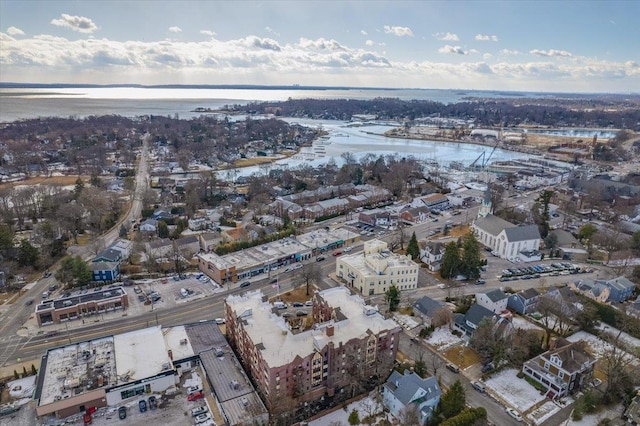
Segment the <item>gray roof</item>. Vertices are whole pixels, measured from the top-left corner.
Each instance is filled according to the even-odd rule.
[[[541,238],[538,227],[537,225],[527,225],[525,226],[521,226],[509,228],[506,228],[505,231],[507,238],[510,242],[532,240]]]
[[[621,276],[610,280],[606,281],[606,284],[613,288],[617,290],[622,291],[626,289],[635,287],[635,284],[626,278]]]
[[[107,248],[101,252],[96,256],[96,259],[102,259],[105,261],[111,262],[115,262],[119,260],[121,258],[122,254],[119,250],[116,250],[111,248]]]
[[[510,228],[516,226],[511,223],[496,216],[490,214],[485,217],[477,219],[475,222],[475,226],[494,236],[496,236],[506,228]]]
[[[436,311],[444,306],[444,303],[435,300],[427,296],[424,296],[416,301],[414,304],[414,307],[427,317],[432,317],[435,312]]]
[[[533,298],[539,296],[540,293],[534,288],[529,288],[520,292],[524,300],[532,299]]]
[[[485,317],[494,317],[498,316],[491,311],[476,303],[471,306],[465,315],[465,320],[471,322],[477,326]]]
[[[578,240],[570,232],[561,229],[557,229],[550,232],[557,237],[557,247],[566,247],[571,248],[582,247]]]
[[[403,375],[394,370],[393,372],[385,384],[386,387],[391,390],[394,395],[402,404],[406,405],[411,402],[416,393],[419,389],[423,389],[427,392],[423,399],[428,400],[441,396],[441,391],[435,378],[436,377],[431,377],[423,379],[414,372]]]
[[[90,270],[94,272],[101,271],[111,271],[115,270],[118,266],[119,264],[116,262],[112,262],[96,261],[98,262],[93,262],[89,264]]]
[[[492,302],[496,302],[504,299],[508,297],[502,290],[498,289],[494,289],[484,293]]]

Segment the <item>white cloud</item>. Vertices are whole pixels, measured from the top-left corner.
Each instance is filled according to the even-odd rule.
[[[509,56],[514,56],[519,55],[522,53],[517,50],[503,49],[502,48],[499,52],[499,54]]]
[[[364,30],[362,30],[360,31],[361,35],[366,36],[369,34]]]
[[[182,32],[182,29],[180,27],[176,26],[173,26],[168,28],[169,31],[174,33],[178,33]]]
[[[216,33],[212,31],[208,30],[202,30],[201,29],[200,34],[206,35],[212,37],[216,35]]]
[[[478,34],[475,36],[475,40],[480,41],[491,41],[496,42],[498,41],[498,37],[495,35],[486,35]]]
[[[475,49],[471,49],[466,53],[471,54],[476,54],[481,53],[477,50]]]
[[[365,45],[369,46],[373,46],[374,44],[375,43],[371,40],[369,39],[365,41]]]
[[[266,25],[265,30],[266,32],[272,34],[276,36],[280,36],[280,33],[277,32],[272,29],[271,27],[267,26]]]
[[[7,34],[9,34],[11,36],[23,35],[26,33],[17,27],[11,26],[7,29]]]
[[[484,53],[483,55],[483,59],[489,59],[493,57],[494,56],[490,53]]]
[[[457,46],[446,45],[438,49],[438,52],[444,54],[453,54],[466,55],[469,53],[462,48],[463,47]]]
[[[393,26],[385,25],[384,28],[384,32],[388,34],[392,34],[396,36],[401,37],[407,36],[412,37],[414,36],[412,30],[408,27],[397,26]]]
[[[562,50],[558,50],[552,49],[545,51],[546,50],[534,49],[530,51],[530,53],[537,56],[550,57],[569,57],[573,56],[570,52]]]
[[[61,19],[53,19],[50,23],[56,26],[67,28],[83,33],[92,33],[98,30],[97,26],[90,18],[78,16],[74,16],[66,14],[61,14]]]
[[[459,41],[459,38],[457,34],[456,34],[448,32],[444,33],[436,33],[435,36],[438,40],[445,41]]]

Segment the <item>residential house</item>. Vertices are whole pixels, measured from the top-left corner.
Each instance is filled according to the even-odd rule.
[[[129,258],[131,254],[133,246],[133,242],[129,240],[120,238],[113,243],[109,248],[115,250],[120,251],[121,255],[121,261]]]
[[[536,308],[540,295],[538,291],[534,288],[529,288],[518,293],[510,295],[508,298],[507,307],[511,309],[521,315],[525,315],[534,312]]]
[[[209,219],[205,217],[196,217],[198,218],[193,218],[188,220],[188,226],[190,230],[194,231],[198,231],[207,229],[209,227],[210,223]]]
[[[337,198],[332,198],[327,200],[319,201],[315,204],[322,208],[322,216],[326,216],[338,214],[343,212],[347,210],[349,206],[349,202],[347,199]]]
[[[206,253],[211,251],[220,243],[221,239],[220,233],[214,232],[210,232],[206,233],[202,233],[198,235],[199,240],[200,244],[200,250]]]
[[[586,351],[586,342],[582,341],[570,343],[560,339],[552,349],[524,363],[522,372],[546,388],[547,397],[553,399],[564,397],[579,390],[591,380],[596,359]]]
[[[506,310],[508,303],[508,297],[502,290],[498,289],[495,289],[484,292],[476,293],[476,303],[481,306],[487,309],[496,314],[498,314]]]
[[[98,254],[93,260],[93,262],[105,262],[120,263],[122,259],[122,252],[118,250],[110,248],[107,248]]]
[[[397,226],[398,222],[398,216],[396,213],[389,211],[385,209],[376,209],[374,210],[367,210],[359,213],[358,219],[360,223],[363,223],[372,226],[376,226],[386,228]]]
[[[576,261],[583,261],[587,259],[588,253],[584,246],[569,232],[561,229],[551,230],[550,234],[555,235],[557,241],[555,247],[560,251],[560,255],[565,259],[568,259]]]
[[[92,281],[101,282],[108,282],[115,281],[119,277],[120,273],[120,262],[115,262],[95,261],[91,263],[90,262],[89,266],[92,273]]]
[[[410,207],[403,209],[400,213],[400,219],[406,223],[413,224],[421,223],[425,221],[429,216],[429,210],[426,206],[424,207]]]
[[[140,232],[155,233],[157,232],[158,222],[157,220],[153,219],[148,219],[146,220],[140,224],[139,229]]]
[[[445,244],[441,242],[430,241],[429,240],[424,248],[420,250],[420,257],[421,261],[427,265],[429,270],[433,272],[440,270],[443,257],[445,250]]]
[[[231,242],[248,241],[249,237],[248,233],[246,229],[242,227],[233,228],[225,229],[221,231],[221,235],[223,242],[228,243],[226,242]]]
[[[419,415],[419,424],[424,424],[427,420],[431,418],[433,412],[439,403],[442,392],[435,377],[431,377],[423,379],[414,372],[410,372],[407,370],[402,374],[394,370],[383,386],[383,402],[393,416],[397,418],[401,418],[402,414],[408,409],[415,407]]]
[[[422,318],[424,323],[427,327],[431,327],[434,316],[437,312],[442,309],[447,309],[445,304],[443,302],[435,300],[427,296],[424,296],[415,302],[413,306],[414,312]]]
[[[491,318],[495,321],[498,317],[495,313],[484,307],[476,303],[474,303],[465,314],[460,314],[458,313],[454,314],[454,328],[461,332],[465,335],[470,337],[484,318]]]
[[[324,215],[324,210],[322,206],[318,204],[312,204],[310,205],[306,205],[303,209],[303,217],[308,220],[314,220]]]
[[[631,315],[637,318],[640,318],[640,296],[638,296],[638,297],[633,303],[628,306],[628,308],[627,312]]]
[[[566,285],[562,287],[555,287],[548,290],[542,297],[549,297],[560,305],[563,313],[569,317],[572,317],[580,311],[581,302],[578,298],[570,288],[570,287]]]
[[[635,289],[635,284],[626,278],[622,276],[605,281],[604,283],[610,290],[609,301],[619,302],[619,303],[623,302],[627,300],[632,296]]]
[[[273,214],[279,217],[282,217],[286,214],[291,220],[296,220],[302,218],[303,212],[303,208],[298,204],[294,202],[279,198],[274,201],[268,205],[269,211]]]
[[[574,282],[569,283],[569,287],[573,290],[581,293],[590,298],[599,302],[604,303],[609,299],[610,293],[610,289],[605,285],[603,281],[596,281],[589,279],[583,279],[581,280],[577,280]]]
[[[169,212],[165,210],[159,209],[158,209],[153,212],[152,218],[159,221],[162,220],[168,223],[172,223],[174,219],[175,215],[174,215]]]

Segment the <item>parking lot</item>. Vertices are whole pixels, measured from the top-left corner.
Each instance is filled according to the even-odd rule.
[[[130,305],[133,309],[136,306],[149,306],[152,301],[156,307],[171,307],[181,303],[187,303],[192,300],[198,299],[222,291],[221,287],[202,274],[188,274],[181,277],[176,275],[165,278],[152,280],[137,280],[133,286],[127,287],[127,291],[130,295]]]

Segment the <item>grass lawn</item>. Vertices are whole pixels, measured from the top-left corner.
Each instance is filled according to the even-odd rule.
[[[451,348],[444,353],[445,358],[455,364],[462,369],[464,369],[481,361],[480,356],[472,349],[468,347],[460,346],[455,347]]]
[[[311,299],[315,286],[310,285],[309,291],[310,295],[306,295],[306,285],[302,284],[302,285],[288,292],[279,294],[279,300],[286,303],[299,302],[303,303]],[[271,304],[278,299],[275,296],[270,299]]]
[[[37,177],[30,178],[25,180],[14,182],[0,184],[0,189],[9,187],[26,185],[29,186],[38,184],[58,186],[62,186],[75,185],[78,175],[70,175],[68,176]],[[86,186],[90,176],[82,176],[84,181]]]

